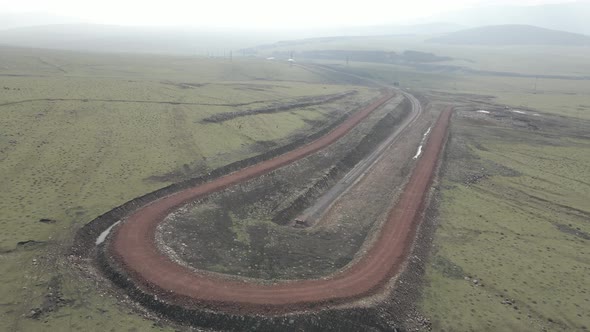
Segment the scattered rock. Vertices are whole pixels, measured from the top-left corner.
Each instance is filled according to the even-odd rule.
[[[52,224],[57,222],[56,220],[47,218],[41,218],[39,221],[39,222],[44,223],[48,223]]]

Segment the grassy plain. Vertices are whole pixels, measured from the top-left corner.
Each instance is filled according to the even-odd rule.
[[[590,326],[588,310],[590,289],[586,280],[590,267],[589,254],[590,228],[588,224],[590,213],[587,202],[590,198],[590,136],[579,136],[581,131],[573,120],[563,120],[569,124],[570,134],[562,128],[553,128],[532,115],[531,123],[538,123],[542,128],[538,130],[516,128],[498,122],[485,119],[486,115],[469,116],[459,112],[455,117],[441,184],[442,198],[439,228],[436,233],[435,248],[426,276],[427,283],[421,308],[432,317],[434,331],[495,331],[584,330]]]
[[[533,108],[540,112],[557,114],[579,119],[590,119],[590,80],[557,79],[528,77],[512,77],[477,74],[461,74],[446,72],[430,72],[420,71],[404,66],[367,63],[356,63],[350,65],[346,70],[361,75],[391,83],[399,82],[402,87],[424,91],[430,91],[445,95],[452,94],[472,94],[489,96],[491,101],[515,108]]]
[[[454,117],[444,170],[442,174],[438,228],[434,235],[433,251],[427,263],[421,300],[416,304],[420,311],[432,321],[432,331],[584,331],[590,329],[590,316],[587,309],[590,304],[590,290],[586,281],[590,268],[590,229],[588,224],[590,193],[590,79],[536,78],[536,74],[590,76],[587,59],[580,48],[513,48],[491,49],[476,47],[462,49],[444,46],[433,50],[438,55],[466,55],[471,61],[466,67],[479,70],[502,71],[532,75],[525,77],[455,72],[442,69],[431,71],[418,70],[409,66],[368,63],[333,64],[352,73],[391,83],[398,82],[405,88],[429,94],[434,101],[447,102],[462,109]],[[491,111],[492,115],[476,113],[479,109]],[[559,54],[563,55],[563,62],[558,64]]]
[[[508,72],[532,75],[552,75],[587,76],[590,71],[590,47],[529,45],[525,46],[490,46],[446,45],[426,41],[434,36],[428,35],[391,35],[389,36],[339,37],[323,39],[311,39],[290,44],[277,45],[259,50],[262,55],[271,55],[275,52],[331,50],[355,50],[372,51],[377,50],[401,53],[407,50],[434,53],[440,56],[449,56],[454,60],[433,63],[436,64],[461,66],[476,70]],[[337,62],[344,65],[346,61],[344,57]]]
[[[316,129],[318,124],[332,120],[347,100],[279,113],[243,117],[219,124],[203,124],[202,119],[218,112],[244,110],[292,101],[298,97],[330,94],[355,89],[359,91],[358,98],[366,99],[377,95],[377,91],[337,84],[300,68],[284,63],[244,59],[240,60],[134,55],[82,54],[65,52],[3,48],[0,59],[0,228],[0,331],[74,331],[81,330],[144,331],[161,328],[126,309],[121,311],[112,295],[98,291],[94,281],[81,278],[79,274],[66,267],[65,253],[75,230],[102,213],[133,198],[180,180],[258,153]],[[38,308],[48,308],[37,318],[30,318]]]

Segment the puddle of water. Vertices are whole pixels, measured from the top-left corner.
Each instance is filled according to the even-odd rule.
[[[109,234],[113,227],[119,224],[121,222],[119,221],[118,221],[112,225],[100,234],[96,240],[96,245],[99,245],[104,242],[106,238]]]

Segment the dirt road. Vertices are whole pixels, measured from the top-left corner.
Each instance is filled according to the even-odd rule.
[[[368,251],[365,257],[345,270],[324,279],[295,281],[272,284],[264,284],[214,277],[206,272],[196,272],[177,264],[158,251],[154,242],[156,227],[169,213],[186,203],[232,185],[264,174],[319,150],[341,137],[370,113],[392,97],[390,93],[353,116],[340,126],[322,138],[296,150],[198,186],[161,199],[141,208],[128,217],[115,231],[109,249],[115,260],[146,293],[156,295],[158,300],[191,306],[207,306],[230,311],[276,313],[317,307],[328,304],[340,303],[374,293],[395,274],[399,272],[410,249],[420,214],[445,138],[451,110],[447,110],[442,114],[433,130],[425,150],[397,204],[390,212],[389,217],[376,241]]]

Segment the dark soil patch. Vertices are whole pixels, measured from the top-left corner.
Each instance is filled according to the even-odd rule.
[[[568,225],[562,224],[555,224],[556,228],[560,231],[564,233],[578,237],[586,240],[590,240],[590,234],[583,231],[578,228],[574,228]]]
[[[268,114],[289,111],[293,109],[319,105],[331,102],[357,94],[357,91],[349,91],[347,92],[323,96],[305,97],[299,98],[293,102],[287,103],[275,103],[269,106],[261,108],[247,110],[218,113],[206,118],[201,121],[205,123],[209,122],[214,123],[219,123],[240,117],[261,114]]]
[[[17,242],[16,249],[21,250],[29,250],[36,249],[47,244],[47,242],[43,241],[29,240],[25,240],[27,241],[23,241]]]
[[[433,268],[439,271],[446,277],[453,279],[464,279],[465,274],[462,268],[458,265],[454,263],[447,258],[439,255],[435,255],[432,259],[431,263]]]

